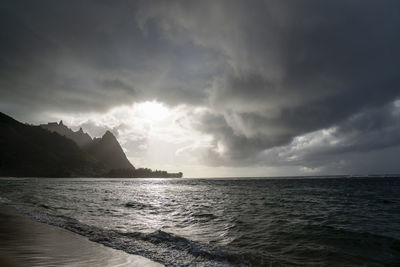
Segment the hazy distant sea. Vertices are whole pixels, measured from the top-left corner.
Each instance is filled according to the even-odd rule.
[[[285,266],[289,265],[310,266],[367,265],[400,266],[400,178],[346,178],[240,179],[32,179],[0,179],[0,201],[16,207],[40,221],[59,226],[86,236],[92,240],[127,252],[141,255],[170,266]]]

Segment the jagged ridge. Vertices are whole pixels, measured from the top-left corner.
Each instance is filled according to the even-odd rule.
[[[110,131],[106,131],[106,133],[100,138],[96,138],[92,139],[89,134],[85,133],[80,127],[80,130],[75,132],[66,126],[65,126],[61,120],[59,123],[54,122],[40,125],[41,127],[50,131],[55,132],[72,140],[83,150],[90,154],[93,157],[109,169],[134,169],[134,166],[130,163],[122,149],[119,143],[115,137]]]
[[[100,138],[93,139],[81,129],[75,132],[61,123],[54,123],[38,126],[23,124],[0,112],[0,176],[29,177],[150,177],[182,177],[182,173],[172,173],[144,168],[135,169],[126,156],[114,135],[108,131]]]
[[[73,140],[79,147],[82,147],[92,142],[92,139],[89,134],[83,132],[82,128],[75,132],[66,126],[64,125],[62,121],[58,122],[60,123],[53,122],[46,124],[39,125],[43,128],[48,130],[52,132],[56,132],[61,135]]]
[[[38,126],[25,125],[0,112],[0,176],[15,176],[24,177],[28,176],[45,177],[64,177],[87,176],[96,176],[101,172],[105,172],[106,168],[96,160],[88,154],[80,149],[73,141],[55,133],[52,133]]]
[[[84,147],[84,150],[111,169],[134,169],[134,166],[130,163],[122,149],[119,143],[115,137],[110,131],[106,131],[102,138],[96,138],[90,143]]]

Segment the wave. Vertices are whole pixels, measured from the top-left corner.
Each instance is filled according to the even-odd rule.
[[[128,253],[133,254],[140,255],[168,266],[248,266],[243,256],[238,254],[230,253],[208,245],[193,241],[183,237],[159,230],[150,233],[134,232],[121,232],[109,229],[104,229],[82,223],[75,219],[62,215],[54,215],[49,213],[43,212],[19,210],[38,221],[63,228],[70,231],[89,238],[89,240],[93,241],[115,249],[122,250]]]
[[[10,200],[4,197],[0,197],[0,203],[2,204],[6,204],[10,203]]]
[[[151,209],[155,209],[157,208],[149,204],[145,204],[140,202],[130,201],[126,203],[125,202],[124,207],[129,208],[138,209],[136,210]]]
[[[191,215],[194,217],[203,218],[216,219],[217,217],[216,215],[209,213],[195,213]]]
[[[382,262],[395,263],[396,257],[400,252],[400,241],[386,236],[362,232],[357,232],[326,226],[307,225],[296,229],[289,229],[279,233],[282,242],[288,244],[288,246],[283,245],[277,252],[275,247],[263,248],[264,253],[259,254],[247,249],[241,250],[240,254],[226,251],[221,248],[191,240],[184,237],[160,230],[148,233],[138,232],[122,232],[110,229],[104,229],[88,225],[70,217],[32,210],[26,213],[38,221],[57,226],[87,237],[92,241],[132,254],[140,255],[168,266],[267,266],[271,264],[275,266],[298,265],[323,265],[328,262],[335,263],[339,265],[350,262],[361,265],[366,261],[378,264]],[[238,245],[246,240],[246,235],[237,239]],[[386,259],[370,257],[376,252]],[[299,244],[298,240],[303,240]]]
[[[244,259],[238,254],[229,253],[224,251],[213,248],[208,247],[205,245],[174,234],[165,232],[161,230],[157,230],[157,231],[149,233],[136,232],[126,233],[120,233],[127,237],[136,239],[140,240],[164,247],[168,247],[170,251],[183,251],[190,255],[191,257],[195,257],[197,263],[201,263],[206,266],[205,263],[209,263],[213,266],[219,265],[225,266],[227,265],[244,263],[243,261]]]

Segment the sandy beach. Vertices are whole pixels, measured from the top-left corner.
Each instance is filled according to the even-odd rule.
[[[141,256],[128,254],[122,251],[116,250],[91,241],[84,237],[79,235],[57,227],[34,221],[28,217],[19,213],[11,207],[0,205],[0,266],[138,266],[157,267],[164,266]]]

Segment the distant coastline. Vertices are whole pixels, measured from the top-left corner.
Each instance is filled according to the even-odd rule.
[[[81,177],[106,178],[183,178],[183,172],[171,173],[160,170],[152,170],[148,168],[135,168],[128,159],[113,133],[107,130],[101,138],[92,138],[81,129],[75,132],[66,126],[62,122],[43,124],[39,126],[24,124],[0,112],[0,177],[35,177],[58,178],[77,178]]]

